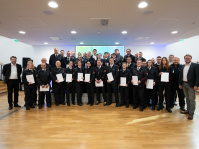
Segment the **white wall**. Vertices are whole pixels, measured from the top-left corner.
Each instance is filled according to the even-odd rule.
[[[22,57],[30,57],[34,55],[34,50],[33,46],[26,44],[25,44],[21,42],[15,42],[13,41],[15,40],[4,37],[0,36],[0,62],[6,64],[6,63],[10,63],[10,57],[12,56],[16,56],[17,58],[17,63],[22,64]]]

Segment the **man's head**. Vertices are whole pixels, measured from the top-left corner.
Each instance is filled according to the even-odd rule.
[[[98,67],[101,66],[101,60],[97,60],[97,65]]]
[[[192,60],[192,56],[190,54],[186,54],[184,57],[185,63],[187,63],[187,64],[191,62]]]
[[[54,54],[58,54],[59,50],[56,48],[54,48]]]
[[[87,57],[90,58],[91,56],[91,52],[89,50],[87,53]]]
[[[180,59],[177,57],[175,57],[174,60],[174,65],[178,65],[180,63]]]
[[[106,51],[103,56],[104,58],[108,58],[108,53]]]
[[[152,60],[148,60],[147,62],[147,66],[150,67],[151,67],[153,63]]]
[[[85,59],[86,55],[86,52],[83,52],[83,56]]]
[[[60,68],[61,66],[61,62],[60,61],[56,61],[55,65],[56,65],[57,68]]]
[[[142,52],[139,52],[138,57],[141,58],[142,58],[143,54]]]
[[[78,58],[78,60],[82,60],[82,56],[79,55]]]
[[[93,49],[93,55],[96,55],[97,51],[96,49]]]
[[[99,58],[97,59],[101,59],[102,56],[100,52],[97,57]]]
[[[131,49],[127,49],[126,51],[127,55],[130,55],[131,53]]]
[[[109,60],[110,65],[113,65],[114,64],[114,60],[115,59],[111,58]]]
[[[122,65],[123,70],[125,70],[127,66],[127,63],[125,62],[123,62]]]
[[[60,53],[63,57],[65,53],[65,51],[63,50],[61,50]]]
[[[137,67],[141,67],[142,65],[142,61],[141,60],[137,60]]]
[[[132,60],[130,56],[128,57],[127,58],[127,62],[129,65],[132,61]]]
[[[110,57],[110,53],[108,52],[107,51],[108,59]]]
[[[157,59],[157,64],[160,64],[161,62],[161,56],[157,56],[156,61]]]
[[[41,63],[45,63],[45,65],[47,61],[46,58],[42,58],[41,61]]]
[[[46,63],[41,63],[41,67],[42,69],[46,69]]]
[[[169,61],[171,64],[174,60],[174,56],[175,55],[171,54],[169,56]]]
[[[82,65],[82,61],[77,60],[79,61],[77,63],[78,67],[81,67]]]
[[[66,57],[70,57],[70,51],[67,51],[66,55],[68,56]]]
[[[89,60],[87,63],[87,67],[91,67],[91,62]]]
[[[115,54],[118,55],[119,54],[119,50],[117,49],[115,49]]]
[[[135,57],[138,58],[138,53],[135,53]]]
[[[152,58],[152,63],[155,64],[155,60],[156,59]]]
[[[113,60],[114,59],[116,58],[116,54],[114,52],[112,55]]]
[[[11,62],[14,66],[16,64],[17,58],[15,56],[11,56],[10,59]]]
[[[143,67],[147,67],[147,65],[146,61],[143,61],[142,64]]]
[[[73,61],[70,61],[69,63],[69,67],[72,68],[73,66]]]
[[[75,51],[72,51],[71,54],[72,57],[75,57]]]

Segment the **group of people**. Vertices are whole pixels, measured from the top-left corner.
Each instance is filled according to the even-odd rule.
[[[164,108],[164,100],[166,105],[166,110],[171,113],[178,95],[180,108],[182,114],[189,114],[188,119],[193,119],[195,108],[195,92],[199,86],[199,65],[191,62],[192,60],[192,56],[188,54],[184,56],[185,65],[181,65],[179,57],[174,57],[174,55],[169,55],[169,58],[160,56],[147,60],[145,59],[142,52],[136,53],[133,56],[130,49],[127,49],[124,57],[120,55],[119,50],[115,48],[115,53],[109,54],[111,53],[105,52],[104,54],[98,53],[95,48],[92,52],[84,52],[82,57],[81,53],[78,53],[78,58],[75,57],[75,52],[66,51],[66,58],[63,50],[60,51],[55,47],[54,52],[50,57],[48,65],[46,58],[42,58],[41,64],[35,67],[31,58],[27,62],[27,67],[22,70],[21,65],[15,63],[17,59],[15,56],[10,57],[11,63],[4,65],[3,72],[8,88],[8,97],[9,109],[11,110],[13,107],[12,93],[14,88],[14,107],[21,107],[18,103],[18,98],[19,84],[21,81],[20,76],[22,72],[22,83],[24,86],[26,111],[31,109],[29,108],[34,108],[37,103],[37,89],[39,94],[38,106],[40,110],[44,104],[44,100],[46,96],[46,103],[48,107],[52,107],[51,90],[53,90],[56,107],[60,104],[70,106],[71,102],[75,106],[75,95],[77,92],[77,103],[79,106],[83,106],[82,97],[85,88],[88,95],[88,104],[93,105],[94,103],[94,93],[96,92],[97,105],[101,103],[100,96],[101,91],[103,96],[104,106],[111,105],[112,103],[112,92],[115,98],[116,107],[125,106],[128,108],[131,103],[134,109],[139,108],[141,112],[149,105],[153,111],[157,108],[158,112]],[[166,73],[169,79],[166,81],[162,78]],[[147,87],[150,81],[152,81],[152,87]],[[187,109],[185,111],[185,96],[186,98]],[[52,86],[50,83],[52,80]]]

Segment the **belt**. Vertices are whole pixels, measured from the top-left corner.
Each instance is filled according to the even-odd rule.
[[[187,81],[183,81],[185,83],[189,83]]]

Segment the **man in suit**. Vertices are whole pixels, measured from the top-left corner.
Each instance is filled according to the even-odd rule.
[[[69,66],[69,62],[71,61],[70,56],[70,51],[67,51],[65,59],[66,67],[67,69]]]
[[[97,50],[95,49],[93,49],[93,55],[91,56],[96,62],[97,58]]]
[[[131,57],[132,63],[136,63],[135,58],[135,56],[131,54],[131,49],[127,49],[127,51],[126,49],[127,55],[124,56],[124,60],[122,61],[127,62],[127,58],[130,57]]]
[[[184,56],[185,63],[186,64],[182,66],[181,69],[179,77],[179,88],[182,89],[183,89],[184,94],[186,98],[187,110],[185,111],[181,111],[182,114],[189,114],[188,119],[191,120],[193,119],[193,117],[195,110],[196,103],[195,102],[195,91],[198,90],[199,84],[199,65],[191,62],[192,60],[192,56],[188,54]]]
[[[56,47],[54,50],[54,55],[53,53],[50,57],[49,63],[52,67],[52,68],[56,67],[55,63],[57,62],[55,61],[60,61],[61,62],[61,66],[62,68],[66,68],[65,61],[63,56],[59,54],[59,51]]]
[[[14,107],[20,107],[22,106],[18,105],[18,99],[19,85],[21,81],[20,76],[22,72],[22,68],[21,65],[17,64],[16,65],[17,58],[14,56],[13,55],[10,59],[11,63],[4,65],[3,70],[3,75],[5,76],[5,80],[4,80],[7,85],[8,91],[8,98],[9,110],[13,109],[13,101],[12,96],[13,90],[14,88]]]
[[[91,65],[91,67],[93,67],[95,62],[94,58],[91,57],[91,52],[89,50],[87,53],[87,57],[88,58],[84,59],[83,64],[82,64],[84,68],[87,68],[87,62],[90,61]]]
[[[138,57],[138,59],[142,61],[142,62],[146,62],[146,60],[147,59],[143,58],[143,53],[141,52],[139,52]]]
[[[47,64],[47,62],[46,58],[42,58],[41,61],[41,63],[45,63],[46,65],[46,69],[47,69],[51,72],[52,67],[50,66],[52,65]],[[36,69],[38,70],[36,71],[42,70],[41,65],[42,64],[39,64]]]
[[[70,61],[73,61],[73,65],[75,63],[77,58],[75,56],[75,51],[72,51],[71,54]]]
[[[119,66],[120,69],[122,67],[123,57],[124,56],[121,56],[118,49],[115,49],[115,53],[116,57],[115,62],[116,65]]]

